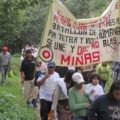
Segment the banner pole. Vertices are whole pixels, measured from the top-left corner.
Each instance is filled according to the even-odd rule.
[[[54,0],[50,0],[50,3],[47,14],[46,15],[45,21],[42,34],[41,36],[41,40],[40,41],[38,53],[37,58],[39,58],[39,56],[42,44],[43,39],[45,32],[45,31],[47,24],[48,19],[51,7],[52,7],[52,4]]]

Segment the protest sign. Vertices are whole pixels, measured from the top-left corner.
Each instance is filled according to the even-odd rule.
[[[119,0],[113,0],[111,3],[101,16],[99,17],[87,19],[76,19],[67,8],[63,5],[61,1],[57,0],[53,0],[53,1],[50,6],[49,12],[46,23],[41,42],[40,47],[39,56],[43,61],[47,62],[52,60],[53,61],[59,66],[80,66],[85,65],[94,64],[106,61],[120,61],[120,11],[120,7]]]

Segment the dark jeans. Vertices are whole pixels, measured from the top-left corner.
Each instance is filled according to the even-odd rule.
[[[52,102],[44,100],[45,99],[41,99],[40,102],[40,110],[41,120],[48,120],[48,113],[50,112],[51,108]]]

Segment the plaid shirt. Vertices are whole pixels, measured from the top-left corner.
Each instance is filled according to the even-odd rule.
[[[113,62],[112,65],[112,76],[113,80],[120,80],[120,62]]]

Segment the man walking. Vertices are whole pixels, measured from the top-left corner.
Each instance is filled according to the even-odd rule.
[[[6,83],[6,79],[7,73],[10,69],[10,64],[11,56],[9,52],[8,53],[8,48],[7,47],[3,47],[2,50],[2,54],[0,56],[0,68],[2,75],[2,77],[1,84],[5,84]]]
[[[36,101],[35,103],[36,95],[34,85],[34,81],[35,67],[36,61],[34,57],[33,58],[31,50],[26,50],[25,55],[25,57],[21,64],[21,70],[20,68],[21,76],[21,83],[25,84],[24,85],[24,95],[26,100],[26,104],[29,105],[32,103],[35,108],[36,106]]]
[[[48,113],[50,112],[52,103],[52,96],[55,89],[56,84],[56,80],[58,80],[59,76],[60,75],[56,72],[55,71],[55,63],[53,62],[49,62],[47,66],[48,72],[46,74],[39,77],[37,82],[40,87],[39,93],[40,101],[40,105],[41,109],[40,107],[41,120],[48,120]]]

